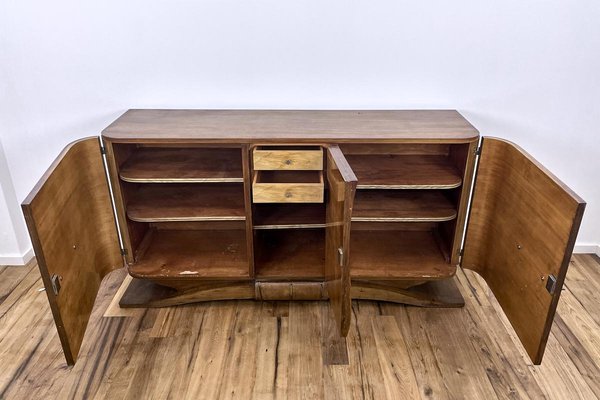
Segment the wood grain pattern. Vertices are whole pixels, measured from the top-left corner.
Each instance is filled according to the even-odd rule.
[[[520,148],[509,142],[498,139],[485,138],[478,170],[462,265],[481,274],[488,283],[508,317],[532,360],[538,365],[541,361],[575,240],[585,205],[581,199]],[[550,275],[554,275],[557,279],[556,288],[553,295],[545,288]]]
[[[324,188],[323,175],[322,171],[287,171],[283,172],[279,171],[255,171],[252,188],[252,198],[254,203],[322,203],[324,199]]]
[[[372,321],[375,344],[378,350],[378,357],[384,379],[387,398],[392,398],[401,394],[407,398],[418,398],[419,392],[414,371],[410,365],[410,359],[406,345],[399,328],[393,316],[377,316]]]
[[[348,352],[346,338],[339,335],[338,329],[336,325],[335,317],[332,309],[328,304],[322,303],[321,306],[321,343],[323,364],[325,367],[334,365],[347,366],[349,362],[348,357]],[[323,286],[323,293],[327,292]],[[335,393],[335,390],[330,390]]]
[[[100,144],[97,136],[73,142],[66,147],[23,202],[22,207],[38,261],[43,281],[67,362],[70,366],[76,361],[101,280],[110,272],[123,266],[116,226],[104,166],[99,149]],[[58,277],[60,288],[59,293],[54,293],[51,281],[53,274]]]
[[[240,280],[249,277],[249,273],[246,246],[245,230],[157,230],[151,232],[148,238],[147,249],[134,264],[128,266],[129,272],[133,277],[143,279],[154,279],[163,281],[171,279],[182,280],[197,280],[198,278],[218,280]]]
[[[358,189],[452,189],[460,186],[462,182],[461,174],[446,156],[403,155],[381,154],[379,155],[348,155],[347,159],[358,178]]]
[[[155,140],[200,140],[219,143],[255,141],[265,143],[281,143],[289,140],[298,143],[317,143],[325,141],[333,141],[339,143],[351,141],[366,142],[376,139],[381,140],[415,142],[421,141],[454,142],[470,141],[479,136],[478,131],[455,110],[354,111],[306,111],[268,110],[137,110],[133,109],[126,112],[103,131],[102,135],[114,141],[136,141],[145,142]],[[369,132],[369,138],[365,139],[365,132]]]
[[[75,141],[66,147],[23,202],[23,209],[54,318],[68,365],[75,364],[100,283],[105,275],[123,265],[115,221],[102,159],[99,149],[100,144],[97,137]],[[53,275],[57,276],[60,287],[59,293],[54,293],[51,281]]]
[[[273,149],[266,146],[260,146],[253,149],[253,170],[323,170],[323,152],[321,148],[298,150],[283,149],[279,150]]]
[[[359,190],[356,195],[354,208],[352,214],[352,221],[371,222],[436,222],[449,221],[455,219],[457,214],[456,208],[444,194],[436,190],[403,190],[399,191],[385,190]]]
[[[351,312],[350,308],[351,298],[350,290],[351,286],[349,265],[350,253],[350,246],[351,218],[356,190],[357,179],[338,146],[327,147],[327,178],[329,193],[326,211],[325,264],[325,285],[337,327],[339,332],[342,337],[346,336],[350,326]]]
[[[428,231],[357,231],[353,230],[350,239],[350,245],[352,249],[352,255],[350,259],[350,273],[353,279],[376,279],[405,280],[409,279],[424,280],[444,279],[453,276],[457,266],[447,263],[439,249],[438,245],[432,232]]]
[[[200,182],[243,182],[241,152],[239,148],[224,149],[216,148],[164,148],[146,147],[137,149],[127,160],[120,170],[120,178],[125,181],[139,183],[159,183],[185,182],[189,183]]]
[[[465,307],[457,310],[419,308],[368,301],[353,301],[352,306],[353,319],[345,344],[348,362],[337,365],[328,364],[328,354],[322,351],[329,331],[323,327],[323,318],[329,318],[327,304],[323,302],[262,302],[244,301],[208,302],[195,305],[160,309],[140,309],[126,317],[102,317],[127,272],[122,269],[110,273],[102,283],[77,364],[71,368],[66,367],[45,294],[37,290],[44,286],[35,262],[28,267],[0,268],[0,277],[7,273],[14,279],[0,279],[0,323],[0,397],[8,399],[61,398],[175,398],[216,399],[239,395],[249,399],[300,398],[311,391],[329,399],[396,399],[398,383],[393,372],[401,372],[400,379],[413,370],[417,386],[416,399],[473,398],[500,399],[573,399],[592,400],[600,397],[600,357],[598,353],[599,307],[593,296],[600,292],[600,261],[593,255],[575,255],[568,273],[543,364],[532,365],[493,295],[481,277],[469,270],[457,272],[458,286],[465,299]],[[408,357],[398,355],[403,347],[403,341]]]
[[[159,184],[142,184],[135,192],[126,207],[128,219],[140,222],[204,221],[224,221],[245,220],[246,214],[244,199],[244,187],[239,184],[171,184],[166,186]]]

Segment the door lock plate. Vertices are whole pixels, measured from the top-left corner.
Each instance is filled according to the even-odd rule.
[[[546,289],[550,294],[554,294],[554,293],[556,289],[557,280],[555,276],[553,275],[548,275],[547,281],[546,284]]]
[[[344,253],[343,248],[339,247],[338,250],[338,258],[339,266],[342,267],[344,266]]]
[[[54,273],[51,277],[51,280],[52,290],[55,296],[59,294],[61,288],[61,284],[60,281],[61,277],[59,275],[55,274]]]

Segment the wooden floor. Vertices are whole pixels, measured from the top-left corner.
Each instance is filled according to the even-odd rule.
[[[164,309],[122,310],[110,304],[125,277],[123,271],[116,271],[104,281],[77,364],[72,369],[66,366],[35,262],[24,268],[0,267],[0,399],[76,398],[89,399],[167,399],[267,398],[414,399],[481,399],[510,398],[595,399],[600,397],[600,258],[588,255],[578,255],[573,258],[542,366],[533,366],[518,343],[514,333],[484,283],[474,273],[458,271],[457,280],[467,303],[464,309],[425,309],[365,301],[353,302],[354,319],[346,343],[332,343],[327,304],[320,302],[256,302],[247,301],[215,302]]]

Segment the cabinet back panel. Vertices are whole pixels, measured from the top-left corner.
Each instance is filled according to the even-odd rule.
[[[450,145],[446,144],[424,144],[414,143],[396,144],[391,143],[387,144],[340,144],[339,146],[344,155],[377,154],[387,154],[410,155],[448,155],[450,150]]]

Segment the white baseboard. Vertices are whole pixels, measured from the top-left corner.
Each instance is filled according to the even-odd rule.
[[[34,256],[33,248],[29,248],[23,255],[0,255],[0,265],[5,266],[22,266],[27,264]]]
[[[575,244],[573,253],[578,254],[595,254],[599,256],[600,258],[600,244]]]

